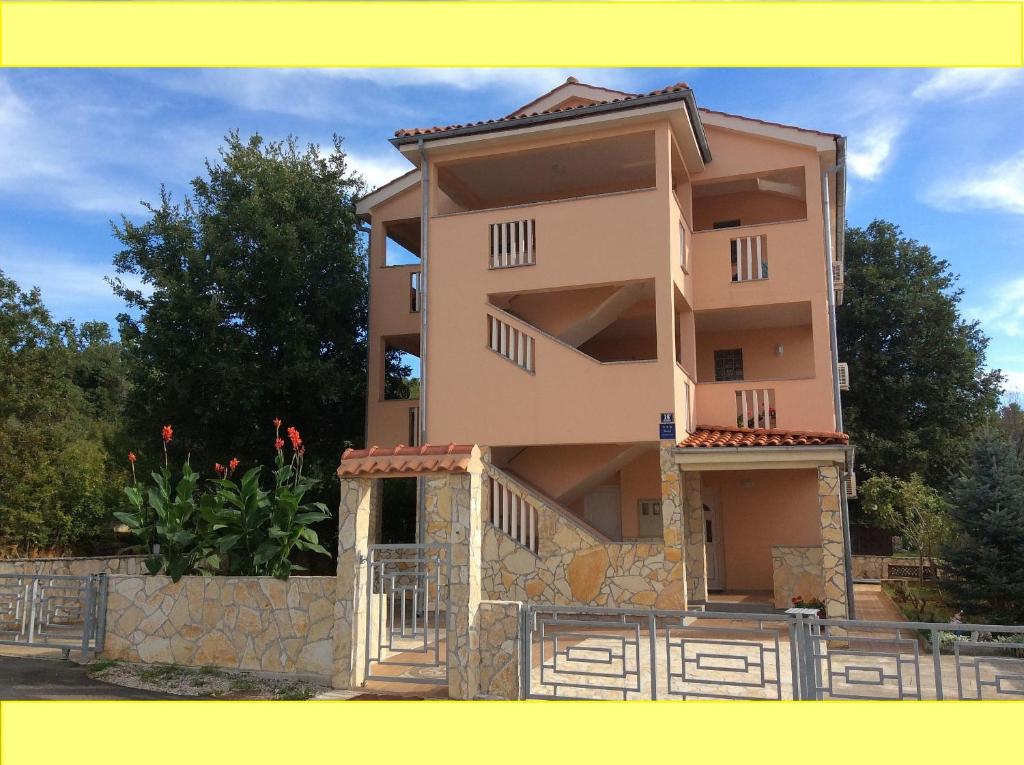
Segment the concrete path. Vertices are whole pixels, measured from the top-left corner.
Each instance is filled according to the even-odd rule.
[[[18,656],[0,655],[0,700],[28,700],[83,699],[87,700],[146,699],[178,699],[182,697],[109,684],[91,678],[87,672],[87,667],[73,662],[46,658],[27,658]]]

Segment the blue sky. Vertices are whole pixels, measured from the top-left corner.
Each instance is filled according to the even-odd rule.
[[[329,143],[332,132],[342,134],[353,165],[375,186],[410,167],[386,141],[396,128],[466,121],[503,115],[573,75],[586,82],[629,91],[646,91],[682,80],[692,85],[700,106],[845,134],[849,140],[849,225],[866,225],[874,216],[893,220],[952,264],[965,291],[964,313],[980,320],[991,339],[989,362],[1008,373],[1010,389],[1024,388],[1024,70],[718,70],[336,69],[328,70],[9,70],[0,73],[0,268],[24,286],[40,285],[45,301],[58,318],[113,320],[121,307],[102,277],[113,274],[110,220],[140,214],[139,200],[156,200],[161,182],[180,200],[190,178],[202,172],[204,158],[215,156],[224,133],[233,128],[280,139],[291,132],[303,142]]]

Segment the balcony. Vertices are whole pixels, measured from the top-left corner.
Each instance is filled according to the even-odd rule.
[[[797,301],[826,299],[830,280],[825,268],[821,230],[807,221],[796,221],[755,225],[694,233],[693,271],[695,309],[700,310]]]
[[[399,444],[414,446],[419,445],[419,414],[420,408],[418,399],[390,399],[369,402],[367,444],[393,446]]]
[[[649,278],[662,266],[669,251],[671,229],[668,210],[654,188],[530,204],[494,210],[472,211],[435,216],[431,224],[431,286],[441,290],[450,284],[452,290],[463,292],[468,284],[488,293],[550,288],[561,285],[603,284]]]
[[[762,428],[768,427],[792,430],[830,431],[835,429],[834,411],[830,388],[819,379],[765,381],[755,383],[742,382],[699,383],[696,387],[696,420],[698,424],[732,427]]]

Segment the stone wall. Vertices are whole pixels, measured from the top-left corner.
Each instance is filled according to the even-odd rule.
[[[108,556],[45,558],[22,558],[0,559],[0,574],[37,574],[83,576],[98,573],[134,575],[147,573],[144,565],[145,555],[131,556]]]
[[[840,494],[843,489],[838,467],[830,465],[818,468],[818,493],[822,538],[822,559],[824,599],[828,618],[847,618],[846,573],[844,550],[844,538]]]
[[[792,598],[800,596],[807,600],[818,599],[823,601],[825,596],[822,563],[823,551],[821,547],[780,546],[771,547],[773,570],[773,599],[775,608],[789,608],[792,604]]]
[[[870,579],[877,580],[893,578],[908,578],[913,579],[917,577],[890,577],[889,566],[911,566],[916,568],[920,565],[918,557],[894,556],[852,555],[852,561],[853,571],[852,575],[854,579]],[[926,570],[932,566],[926,557],[924,563]],[[941,562],[936,562],[936,566],[941,569]]]
[[[519,629],[522,603],[513,601],[480,601],[478,613],[479,647],[479,686],[478,697],[494,699],[519,699],[521,694],[519,661],[520,657]]]
[[[206,666],[324,677],[331,676],[336,580],[330,577],[292,577],[285,581],[267,577],[184,577],[175,584],[167,576],[134,576],[114,575],[109,577],[104,658],[141,662],[173,663],[186,666]]]
[[[483,525],[481,564],[482,599],[563,605],[572,604],[614,607],[651,606],[662,608],[679,608],[677,592],[682,586],[682,563],[666,561],[665,544],[646,542],[610,542],[597,536],[565,510],[555,507],[545,498],[489,466],[488,474],[498,476],[512,491],[538,510],[538,554],[518,544],[487,521]],[[665,586],[673,581],[678,585],[672,588]]]

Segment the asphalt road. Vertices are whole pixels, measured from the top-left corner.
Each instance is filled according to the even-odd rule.
[[[0,656],[0,700],[41,700],[64,699],[107,700],[171,699],[180,698],[172,695],[114,685],[92,679],[87,672],[87,667],[68,661],[57,659],[29,658],[6,656]]]

